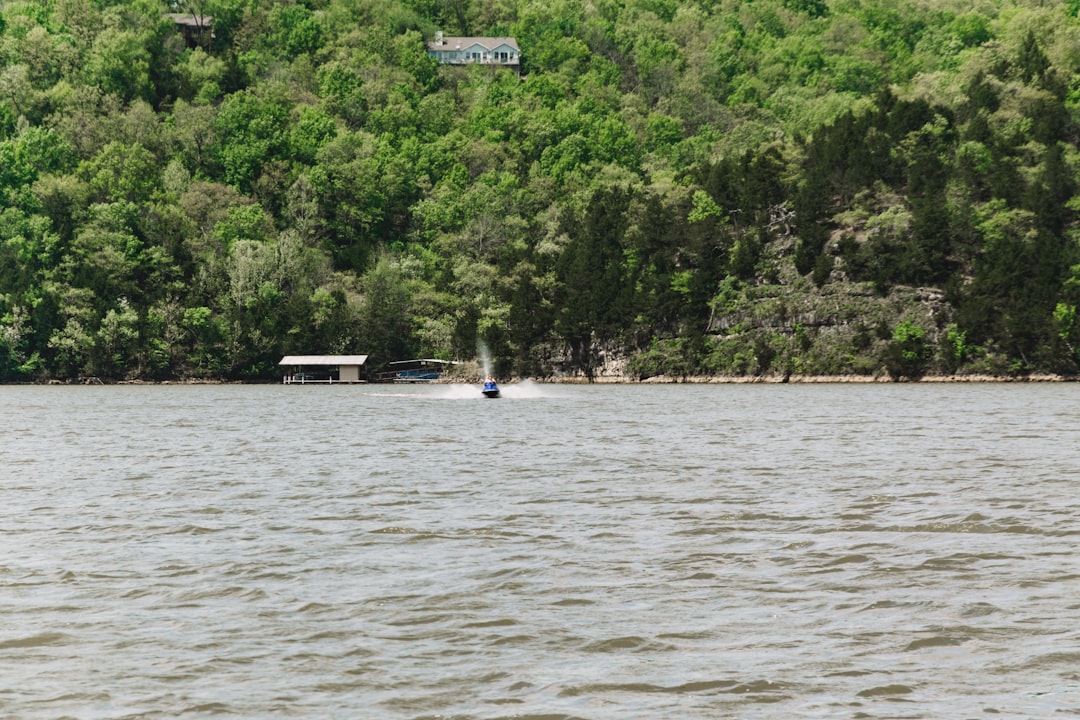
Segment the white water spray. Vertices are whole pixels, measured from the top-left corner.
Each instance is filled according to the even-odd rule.
[[[492,376],[492,363],[490,353],[487,346],[482,340],[477,340],[477,352],[482,371],[484,378]]]

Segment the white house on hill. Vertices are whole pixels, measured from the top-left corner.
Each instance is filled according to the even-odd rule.
[[[486,37],[444,37],[440,31],[435,40],[427,44],[428,54],[443,64],[461,65],[474,63],[505,66],[517,68],[520,66],[520,51],[514,38],[504,37],[500,38]]]

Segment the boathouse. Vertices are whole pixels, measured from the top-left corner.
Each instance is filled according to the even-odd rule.
[[[412,360],[394,361],[387,364],[388,369],[377,376],[377,380],[381,382],[410,383],[425,383],[438,381],[447,370],[458,363],[453,361],[425,358]]]
[[[368,355],[299,355],[295,356],[284,356],[278,365],[284,368],[283,384],[334,383],[356,383],[367,382],[362,377],[361,369],[367,361]]]
[[[517,70],[520,66],[520,50],[515,39],[511,37],[444,37],[440,31],[434,41],[427,43],[428,54],[443,64],[459,65],[480,64],[511,67]]]

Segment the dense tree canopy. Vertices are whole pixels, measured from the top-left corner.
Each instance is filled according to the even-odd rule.
[[[276,360],[287,353],[369,352],[374,366],[409,357],[470,358],[486,345],[502,373],[592,372],[615,355],[635,374],[880,373],[909,378],[929,372],[1077,372],[1079,325],[1080,24],[1074,3],[857,0],[452,0],[0,0],[0,379],[273,377]],[[436,33],[516,37],[522,51],[522,72],[487,66],[440,66],[425,49]],[[167,13],[212,15],[213,32],[187,42]]]

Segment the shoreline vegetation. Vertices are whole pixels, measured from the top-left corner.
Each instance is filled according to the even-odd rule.
[[[1080,381],[1079,375],[1036,374],[1020,376],[969,375],[930,375],[917,378],[893,378],[888,376],[846,375],[692,376],[683,377],[659,376],[644,378],[609,376],[589,378],[581,376],[510,378],[499,382],[508,385],[526,381],[544,385],[606,385],[640,385],[677,384],[703,385],[716,384],[989,384],[1024,384],[1071,383]],[[281,384],[280,381],[263,380],[249,381],[199,378],[162,380],[129,379],[121,380],[83,377],[63,380],[8,382],[0,384],[9,386],[28,385],[42,386],[69,385],[94,385],[99,386],[122,385],[248,385],[253,384],[268,385]],[[483,375],[451,377],[420,384],[437,385],[466,384],[483,384]],[[410,383],[386,383],[364,382],[359,385],[391,385],[404,386]]]
[[[1019,377],[975,375],[927,376],[915,379],[894,379],[887,376],[807,376],[793,375],[789,376],[732,376],[676,378],[661,376],[639,380],[633,379],[562,379],[550,381],[556,383],[581,384],[585,383],[602,384],[608,383],[613,384],[871,384],[920,383],[927,384],[950,383],[1043,383],[1076,382],[1079,378],[1075,376],[1047,375],[1035,375]],[[536,382],[550,382],[543,379]]]
[[[370,378],[405,358],[482,358],[496,377],[613,383],[1028,382],[1075,378],[1080,365],[1080,1],[986,0],[980,3],[794,0],[552,0],[356,2],[352,0],[114,0],[35,2],[0,0],[0,382],[278,382],[286,354],[367,354]],[[513,38],[520,50],[520,71],[485,64],[443,65],[427,44],[439,36]],[[186,33],[177,12],[197,13],[212,32]]]

